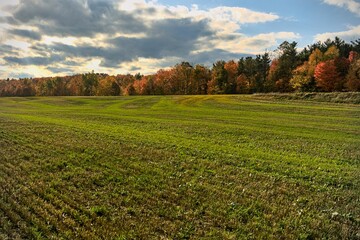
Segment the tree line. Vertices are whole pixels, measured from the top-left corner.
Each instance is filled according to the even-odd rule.
[[[242,94],[272,92],[288,92],[301,91],[305,92],[360,91],[360,39],[348,43],[338,38],[322,42],[318,42],[308,46],[301,51],[297,51],[297,43],[284,41],[275,52],[275,57],[271,59],[269,52],[260,55],[241,58],[237,61],[233,60],[227,61],[216,61],[211,68],[198,64],[194,66],[188,62],[182,62],[169,69],[162,69],[151,75],[131,74],[111,76],[107,74],[93,73],[95,72],[62,77],[30,78],[0,80],[0,96],[106,96],[129,95],[177,95],[200,94]]]

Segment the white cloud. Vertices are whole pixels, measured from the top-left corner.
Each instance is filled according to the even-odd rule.
[[[359,16],[360,16],[360,3],[354,0],[323,0],[324,2],[330,5],[334,5],[340,7],[345,8],[351,12]]]
[[[20,49],[24,52],[28,52],[30,49],[28,48],[32,45],[31,44],[25,41],[13,40],[14,39],[10,40],[4,41],[4,44],[9,45],[16,48]]]
[[[132,12],[139,12],[139,10],[143,10],[156,9],[156,13],[139,16],[145,20],[152,20],[168,18],[178,19],[179,18],[190,18],[197,21],[202,20],[207,20],[212,28],[217,31],[220,31],[224,33],[228,33],[239,30],[243,24],[252,24],[269,22],[274,21],[280,18],[279,16],[273,13],[269,13],[254,11],[249,9],[238,7],[230,7],[222,6],[213,8],[206,10],[201,10],[198,5],[192,5],[191,8],[182,5],[172,6],[166,6],[153,1],[137,0],[126,0],[118,6],[122,10]]]
[[[242,34],[234,34],[234,38],[226,42],[225,46],[224,45],[224,41],[218,40],[214,45],[218,47],[224,46],[223,49],[233,53],[242,53],[261,54],[274,48],[274,46],[278,46],[281,42],[287,40],[287,41],[296,40],[302,37],[297,33],[291,32],[271,32],[269,33],[264,33],[253,36],[246,36]]]
[[[333,39],[336,37],[338,37],[344,40],[349,41],[355,40],[359,38],[360,38],[360,25],[356,26],[349,27],[349,29],[345,31],[337,32],[328,32],[320,34],[315,35],[315,41],[325,41],[328,39]]]
[[[279,16],[276,15],[272,13],[266,13],[253,11],[245,8],[235,7],[219,7],[211,9],[210,9],[209,13],[212,18],[218,18],[239,23],[239,24],[254,23],[262,23],[272,21],[279,19]]]
[[[220,33],[230,33],[241,29],[241,26],[245,24],[252,24],[270,22],[279,19],[279,16],[271,13],[256,12],[245,8],[233,7],[217,7],[203,13],[199,15],[210,20],[210,25]]]

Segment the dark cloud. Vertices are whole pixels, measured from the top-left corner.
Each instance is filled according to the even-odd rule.
[[[34,76],[34,75],[27,73],[10,73],[9,76],[10,79],[14,79],[27,78],[33,78]]]
[[[149,15],[153,15],[157,13],[159,11],[156,8],[152,7],[147,7],[149,8],[140,9],[136,9],[134,12],[134,14],[139,15],[144,15],[142,14]]]
[[[146,28],[143,22],[142,22],[129,13],[116,9],[113,1],[101,1],[89,0],[85,1],[77,0],[48,0],[44,1],[34,0],[21,0],[19,5],[14,11],[12,17],[8,17],[8,23],[14,25],[30,24],[39,28],[42,34],[54,36],[86,36],[91,37],[98,33],[105,33],[109,34],[118,32],[127,33],[137,33],[145,30]]]
[[[234,53],[230,52],[220,49],[214,49],[214,50],[202,52],[194,54],[193,54],[186,60],[188,61],[196,63],[202,63],[207,65],[211,65],[213,63],[218,60],[222,60],[226,61],[234,59],[239,59],[242,57],[253,56],[255,56],[250,54]]]
[[[52,50],[52,51],[64,54],[67,56],[72,57],[80,57],[85,58],[98,57],[107,59],[112,60],[128,61],[132,59],[130,56],[126,56],[123,54],[124,50],[119,48],[115,48],[111,47],[109,48],[90,46],[85,45],[77,46],[68,45],[60,43],[55,43],[48,48]]]
[[[17,48],[15,48],[9,45],[4,44],[0,44],[0,51],[1,55],[10,54],[12,55],[17,54]]]
[[[9,33],[23,37],[28,38],[35,40],[41,40],[41,34],[37,32],[28,30],[20,29],[12,29],[8,31]]]
[[[128,70],[133,71],[138,71],[142,69],[139,67],[133,66]]]
[[[151,58],[160,59],[166,57],[188,57],[191,51],[196,50],[197,44],[200,38],[209,37],[213,34],[209,29],[206,21],[193,21],[190,19],[165,19],[154,22],[145,33],[146,37],[141,38],[117,37],[107,41],[112,45],[108,47],[100,47],[84,45],[74,46],[61,43],[55,43],[51,45],[39,44],[31,48],[39,52],[54,52],[68,57],[97,58],[102,58],[101,65],[107,67],[116,67],[121,63],[130,62],[139,58]]]
[[[1,52],[9,55],[2,58],[9,64],[30,65],[40,65],[47,66],[47,69],[54,73],[66,72],[71,71],[71,66],[77,66],[82,64],[73,60],[74,57],[84,59],[101,58],[101,66],[108,67],[116,67],[123,66],[140,58],[159,59],[168,59],[198,63],[210,64],[216,59],[227,60],[241,58],[243,54],[235,54],[219,49],[195,54],[191,53],[204,47],[211,47],[210,40],[216,39],[216,33],[211,30],[210,23],[205,20],[197,21],[191,18],[173,19],[147,20],[145,25],[143,17],[149,15],[156,15],[158,11],[169,11],[152,8],[136,9],[132,13],[119,10],[115,5],[120,1],[104,0],[20,0],[19,5],[11,10],[12,16],[4,17],[3,20],[14,27],[8,33],[30,39],[41,40],[41,36],[53,36],[92,37],[100,32],[109,38],[97,46],[81,44],[69,45],[60,42],[49,44],[33,42],[31,47],[32,53],[38,55],[37,57],[25,57],[21,58],[15,55],[14,49],[8,48],[3,45],[0,48]],[[137,37],[119,36],[119,34],[140,34],[145,37]],[[25,26],[37,27],[38,32],[34,31],[24,30]],[[237,36],[229,35],[226,40],[234,40]],[[131,71],[141,70],[134,67],[129,67]],[[115,33],[118,37],[113,37]]]
[[[133,13],[122,11],[117,9],[114,2],[109,0],[48,0],[44,1],[34,0],[20,0],[20,4],[13,11],[13,16],[8,18],[8,23],[14,25],[31,25],[37,27],[40,32],[17,29],[11,29],[10,33],[40,41],[41,35],[60,36],[92,36],[98,33],[104,33],[109,36],[116,33],[141,33],[147,37],[119,37],[108,40],[110,47],[98,47],[86,45],[73,46],[60,43],[50,45],[38,44],[30,47],[39,55],[57,52],[68,57],[83,57],[92,58],[97,57],[102,59],[102,66],[111,67],[117,66],[121,63],[135,60],[141,57],[158,59],[171,56],[184,57],[188,56],[190,52],[196,49],[200,38],[210,37],[213,33],[206,21],[194,21],[189,18],[181,19],[166,19],[149,22],[145,25],[141,19],[134,17],[157,13],[155,8],[138,9]],[[26,65],[32,62],[39,66],[42,62],[47,63],[50,59],[39,57],[23,58],[9,57],[5,61]]]
[[[238,39],[239,39],[239,38],[238,34],[229,34],[225,36],[222,36],[223,41],[224,40],[231,41]]]
[[[58,54],[64,56],[64,60],[62,64],[73,66],[79,65],[79,63],[70,59],[75,57],[84,58],[88,58],[89,60],[92,58],[100,58],[106,61],[114,67],[118,65],[119,62],[128,62],[132,60],[131,56],[125,55],[123,49],[116,48],[112,47],[107,48],[91,46],[87,45],[80,45],[76,46],[59,43],[54,43],[50,45],[42,44],[38,44],[32,47],[32,49],[39,53],[44,52],[50,52]]]
[[[7,23],[11,25],[20,25],[18,21],[13,17],[11,16],[6,16],[8,17],[3,17],[1,21],[3,23]]]
[[[47,67],[48,70],[54,73],[71,73],[72,71],[73,70],[69,68],[55,67]]]
[[[198,42],[200,38],[212,36],[213,32],[210,31],[206,21],[193,21],[190,19],[166,19],[155,22],[148,30],[146,34],[147,37],[141,38],[135,38],[119,37],[109,41],[118,52],[118,54],[123,54],[131,60],[133,60],[139,57],[162,59],[160,58],[175,56],[180,57],[184,57],[188,56],[190,52],[196,49]],[[107,60],[114,60],[118,63],[125,59],[121,59],[117,54],[112,58],[105,58],[103,65],[109,65]]]
[[[269,46],[269,43],[271,46],[270,40],[255,39],[248,43],[249,46],[258,46],[260,47],[265,46]]]
[[[3,58],[6,62],[10,64],[29,65],[39,65],[37,66],[53,64],[54,62],[58,62],[64,60],[64,57],[59,55],[54,55],[50,57],[26,57],[22,58],[10,56],[7,56]]]
[[[61,62],[65,65],[72,66],[76,66],[80,63],[75,61],[69,60],[65,60],[67,61]]]

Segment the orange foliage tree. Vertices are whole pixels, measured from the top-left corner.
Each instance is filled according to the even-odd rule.
[[[120,94],[120,89],[119,85],[118,85],[115,77],[113,76],[106,76],[106,77],[100,80],[99,79],[99,83],[97,87],[96,95],[101,96],[116,96]]]
[[[227,72],[227,85],[225,91],[225,93],[229,93],[232,94],[236,92],[237,75],[238,71],[238,63],[237,63],[233,60],[229,60],[231,61],[226,62],[224,66],[224,68]]]

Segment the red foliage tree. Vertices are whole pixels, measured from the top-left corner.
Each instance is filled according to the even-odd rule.
[[[155,74],[154,85],[154,93],[162,95],[162,94],[167,95],[173,94],[175,91],[174,81],[173,77],[174,73],[174,69],[167,70],[161,69]]]
[[[138,95],[144,95],[151,94],[149,90],[148,92],[149,86],[149,82],[148,77],[143,77],[139,80],[136,80],[133,85],[135,90]]]
[[[319,63],[316,67],[314,76],[316,80],[317,84],[317,86],[321,88],[323,90],[328,92],[333,91],[341,91],[344,83],[339,71],[338,70],[334,59]]]

